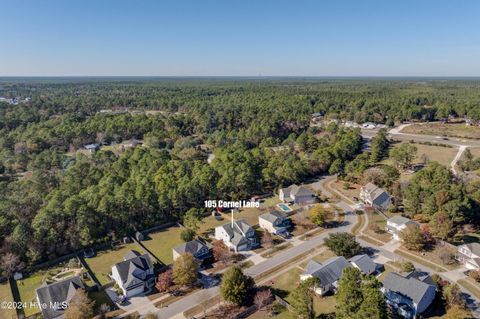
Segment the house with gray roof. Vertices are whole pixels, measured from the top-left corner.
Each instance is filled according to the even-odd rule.
[[[401,232],[407,228],[408,226],[419,227],[419,225],[417,222],[413,221],[408,218],[401,216],[394,216],[387,220],[386,227],[386,231],[392,235],[394,240],[401,240]]]
[[[354,267],[360,270],[363,274],[368,275],[369,275],[373,274],[376,270],[377,266],[369,256],[365,254],[361,254],[353,257],[349,259],[350,264]]]
[[[42,315],[44,319],[64,319],[63,313],[68,307],[69,303],[76,293],[77,289],[86,289],[79,275],[47,285],[41,287],[36,289],[36,295],[38,303],[41,307]]]
[[[131,250],[125,255],[124,260],[112,266],[112,278],[123,292],[123,295],[127,297],[131,297],[149,290],[155,285],[154,269],[148,254],[142,254],[135,250]]]
[[[476,270],[480,269],[480,243],[470,243],[468,244],[460,245],[457,249],[457,253],[456,258],[460,263],[464,264],[467,269]]]
[[[209,247],[200,240],[196,239],[176,246],[172,249],[173,253],[173,259],[175,260],[183,254],[187,253],[192,255],[197,261],[202,262],[206,259],[212,256],[210,252]]]
[[[360,198],[366,205],[378,210],[385,211],[391,204],[391,197],[386,191],[372,183],[368,183],[361,187],[360,194]]]
[[[270,212],[263,214],[259,216],[259,226],[269,232],[273,234],[278,234],[287,232],[290,226],[290,222],[287,216],[283,213],[274,210]]]
[[[306,187],[293,184],[286,188],[281,188],[279,191],[279,199],[284,202],[292,202],[296,204],[302,205],[309,204],[316,202],[316,198],[314,193]]]
[[[230,222],[215,228],[215,238],[224,242],[226,246],[235,251],[235,252],[248,250],[259,245],[259,241],[255,232],[255,231],[245,220],[241,219],[242,220],[233,220]]]
[[[402,316],[408,319],[411,319],[424,312],[430,305],[434,299],[436,294],[436,286],[432,285],[428,275],[422,276],[416,273],[414,274],[410,273],[404,276],[394,272],[391,272],[384,278],[383,283],[382,291],[385,296],[386,302],[395,309]]]
[[[300,280],[303,281],[313,277],[319,278],[320,285],[314,288],[315,294],[324,295],[331,291],[335,291],[338,285],[338,280],[341,278],[343,270],[346,268],[351,267],[351,264],[342,256],[337,256],[329,259],[322,263],[318,262],[314,260],[310,260],[307,265],[304,272],[300,276]]]

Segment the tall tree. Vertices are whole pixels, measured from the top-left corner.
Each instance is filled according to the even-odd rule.
[[[363,301],[362,286],[362,273],[356,268],[350,267],[343,270],[342,276],[339,282],[337,293],[335,296],[336,300],[336,317],[340,319],[354,319],[358,318],[357,314],[359,311]]]
[[[361,247],[357,241],[355,240],[355,236],[351,234],[344,232],[335,233],[329,234],[328,238],[325,241],[325,245],[338,256],[343,256],[346,258],[350,258],[359,253],[361,249]]]
[[[77,289],[74,296],[71,300],[64,314],[65,319],[91,319],[94,315],[94,301],[90,300],[86,292],[82,289]]]
[[[198,266],[194,258],[191,254],[186,253],[181,255],[174,261],[173,266],[173,272],[172,274],[175,284],[184,286],[187,285],[192,285],[197,279],[197,268]]]
[[[254,287],[254,282],[252,278],[244,274],[240,267],[235,266],[230,268],[224,273],[221,284],[220,289],[221,294],[224,300],[233,304],[240,305],[244,303],[250,290]]]
[[[297,316],[302,319],[310,319],[314,318],[313,297],[314,292],[313,289],[318,283],[318,278],[312,277],[300,283],[291,293],[290,303],[294,310]]]

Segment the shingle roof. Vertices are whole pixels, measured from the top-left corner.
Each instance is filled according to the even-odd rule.
[[[191,241],[190,241],[177,246],[173,248],[176,252],[180,254],[187,253],[194,255],[199,252],[202,248],[207,247],[205,244],[200,241],[196,239]]]
[[[470,243],[465,245],[472,253],[478,256],[480,256],[480,244],[478,243]]]
[[[408,278],[404,277],[397,273],[391,272],[384,278],[383,283],[384,288],[393,291],[411,299],[414,303],[418,305],[428,292],[430,290],[435,290],[435,287],[427,283],[421,281],[413,277]]]
[[[364,186],[364,190],[368,192],[370,195],[371,199],[375,204],[380,205],[387,201],[390,197],[390,196],[386,191],[372,183],[368,183]]]
[[[231,222],[225,224],[218,227],[222,227],[227,233],[231,239],[230,242],[236,246],[243,244],[248,242],[244,235],[251,230],[252,230],[252,228],[245,220],[241,219],[239,220],[235,220],[233,223],[233,228]]]
[[[361,254],[353,257],[349,259],[350,262],[355,264],[360,270],[363,274],[369,275],[375,271],[376,266],[375,264],[369,256],[365,254]]]
[[[305,270],[304,275],[311,275],[316,277],[319,279],[322,286],[328,285],[333,283],[341,278],[342,273],[345,268],[351,267],[348,261],[342,256],[334,257],[329,259],[323,263],[318,263],[314,261],[310,261]]]
[[[282,220],[286,218],[285,215],[275,210],[261,215],[259,217],[272,223],[274,223],[278,219],[282,219]]]
[[[56,318],[62,315],[65,309],[56,309],[49,306],[55,302],[60,304],[64,302],[68,302],[72,299],[75,294],[76,290],[80,288],[85,289],[84,285],[79,276],[75,276],[70,278],[41,287],[35,290],[40,303],[46,305],[46,307],[42,307],[42,314],[45,319],[49,319]]]
[[[401,216],[395,216],[388,219],[388,222],[393,223],[399,226],[402,225],[406,224],[412,221],[408,218]]]
[[[152,266],[149,255],[147,254],[141,255],[137,252],[132,250],[126,254],[124,261],[115,264],[113,267],[116,267],[119,274],[121,280],[125,287],[129,288],[128,287],[133,280],[138,279],[143,280],[137,276],[144,272],[153,267]]]
[[[314,194],[313,192],[306,188],[302,186],[298,187],[297,185],[297,187],[291,190],[291,195],[298,196],[313,196]]]

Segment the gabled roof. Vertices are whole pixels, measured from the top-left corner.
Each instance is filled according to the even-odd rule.
[[[376,267],[376,265],[368,255],[364,254],[360,254],[353,257],[349,259],[350,263],[354,264],[359,268],[361,272],[367,275],[369,275],[375,271]]]
[[[342,256],[334,257],[329,259],[323,263],[319,263],[314,261],[310,261],[307,265],[306,269],[302,275],[311,275],[318,278],[322,286],[325,286],[333,283],[341,278],[342,273],[345,268],[351,267],[348,261]]]
[[[192,255],[196,254],[204,248],[208,248],[207,245],[196,239],[191,241],[190,241],[177,246],[173,248],[178,254],[188,253]]]
[[[480,244],[478,243],[471,243],[460,246],[461,248],[462,246],[467,248],[474,254],[478,256],[480,256]]]
[[[116,268],[124,287],[128,287],[134,280],[144,280],[140,278],[139,279],[139,275],[152,268],[152,266],[149,255],[147,254],[142,255],[136,251],[132,250],[127,253],[124,261],[115,264],[112,268]]]
[[[408,218],[401,216],[395,216],[388,219],[388,222],[392,223],[398,226],[409,224],[415,224],[417,223],[413,221]]]
[[[372,201],[373,202],[378,205],[380,205],[385,202],[390,198],[390,196],[386,191],[372,183],[367,183],[363,188],[365,192],[369,193]]]
[[[245,236],[250,231],[254,229],[244,220],[242,219],[238,220],[234,220],[233,224],[232,226],[232,222],[227,223],[217,227],[221,227],[226,231],[230,238],[230,241],[233,245],[238,246],[242,244],[247,243],[248,241]]]
[[[383,286],[387,289],[394,292],[398,293],[410,299],[411,299],[417,306],[429,291],[435,291],[436,287],[413,277],[404,277],[394,272],[387,274],[387,275],[383,281]]]
[[[299,186],[295,184],[293,184],[289,186],[289,187],[281,189],[286,197],[297,196],[314,196],[314,193],[307,188],[303,186]]]
[[[273,224],[274,223],[279,219],[283,220],[284,219],[287,217],[282,213],[274,210],[273,211],[260,215],[259,218],[261,218],[270,222]]]
[[[36,290],[36,294],[38,298],[40,303],[48,305],[44,310],[42,307],[42,314],[45,319],[49,319],[56,318],[62,315],[65,309],[59,309],[57,310],[50,306],[50,304],[56,303],[60,304],[64,302],[69,302],[74,296],[78,288],[85,289],[84,285],[79,276],[75,276],[70,278],[41,287]]]

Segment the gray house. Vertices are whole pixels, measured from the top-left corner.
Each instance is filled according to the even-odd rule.
[[[291,202],[302,205],[305,204],[310,204],[316,202],[316,198],[314,193],[304,186],[299,186],[294,184],[286,188],[279,189],[279,200],[286,202]]]
[[[190,241],[174,247],[172,250],[173,252],[173,259],[175,260],[181,255],[187,253],[192,255],[197,261],[202,262],[207,258],[212,257],[210,251],[207,245],[199,240],[195,239],[195,240]]]
[[[79,276],[75,276],[64,280],[40,287],[41,288],[36,289],[36,294],[39,305],[46,305],[41,307],[42,315],[44,319],[58,319],[63,318],[63,313],[68,308],[68,304],[75,295],[77,289],[83,289],[85,288],[83,283]]]
[[[290,222],[288,218],[283,213],[276,211],[271,211],[271,212],[263,214],[259,216],[259,226],[264,229],[273,234],[285,233],[290,226]]]
[[[314,289],[316,294],[323,295],[331,291],[335,291],[338,285],[338,280],[341,278],[343,270],[346,268],[351,267],[351,265],[342,255],[337,257],[333,257],[329,259],[322,263],[317,262],[313,260],[309,261],[304,272],[300,276],[301,281],[307,280],[307,279],[312,277],[316,277],[320,280],[320,285]]]
[[[360,254],[353,257],[349,259],[350,264],[354,267],[360,270],[363,274],[368,275],[369,275],[373,274],[376,270],[376,265],[373,261],[368,255],[364,254]]]
[[[391,203],[391,197],[386,191],[372,183],[368,183],[360,189],[360,199],[367,205],[375,209],[380,210],[386,210]]]
[[[131,250],[126,255],[123,261],[115,264],[112,268],[112,277],[125,296],[130,297],[147,291],[155,285],[155,280],[154,269],[148,254],[141,254],[135,250]]]
[[[391,272],[384,278],[383,283],[382,292],[384,293],[387,303],[397,310],[399,314],[408,319],[414,318],[426,310],[430,305],[434,299],[436,294],[436,286],[432,284],[433,282],[431,278],[426,274],[415,272],[410,273],[405,276],[403,276],[397,273]]]

